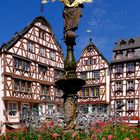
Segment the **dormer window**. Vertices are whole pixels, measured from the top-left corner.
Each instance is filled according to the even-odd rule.
[[[120,42],[120,46],[127,44],[126,43],[126,41],[125,40],[121,40]]]
[[[128,57],[130,58],[134,56],[134,50],[130,49],[129,51],[128,49],[127,56]]]
[[[134,44],[135,41],[132,37],[128,42],[128,44]]]
[[[116,59],[121,59],[122,58],[122,54],[124,54],[120,51],[119,51],[117,52],[116,53],[116,57],[115,55]]]

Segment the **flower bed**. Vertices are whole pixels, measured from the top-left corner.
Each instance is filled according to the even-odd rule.
[[[60,126],[54,126],[54,124],[55,123],[51,122],[48,124],[43,125],[38,129],[30,131],[27,130],[29,129],[18,129],[6,132],[2,137],[1,135],[1,140],[140,140],[140,129],[135,127],[129,127],[128,124],[122,124],[114,125],[113,123],[109,122],[104,123],[104,122],[97,121],[95,124],[91,125],[91,127],[87,130],[62,130],[64,129]]]

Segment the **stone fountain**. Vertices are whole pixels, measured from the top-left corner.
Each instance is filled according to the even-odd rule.
[[[65,129],[67,130],[74,129],[76,124],[76,119],[78,114],[77,110],[78,100],[77,92],[80,91],[80,90],[85,83],[85,82],[83,79],[77,78],[76,71],[76,61],[74,57],[74,51],[73,47],[77,44],[76,43],[75,41],[77,36],[75,32],[78,28],[78,25],[79,19],[81,15],[81,9],[83,8],[83,4],[75,0],[64,0],[64,7],[63,11],[64,23],[64,41],[67,47],[67,53],[66,58],[64,64],[64,68],[65,72],[63,76],[55,83],[58,88],[61,89],[64,93],[63,97],[62,97],[64,100],[64,117]]]

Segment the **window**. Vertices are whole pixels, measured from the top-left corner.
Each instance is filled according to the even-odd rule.
[[[88,114],[88,108],[89,106],[88,105],[84,105],[83,108],[84,108],[83,111],[84,114]],[[83,117],[83,122],[84,120],[85,119],[87,119]]]
[[[45,85],[41,85],[41,94],[44,95],[48,95],[49,93],[49,86]]]
[[[116,65],[115,71],[117,72],[115,73],[122,73],[122,66],[123,65],[120,64]]]
[[[88,62],[89,60],[88,64],[91,65],[92,63],[92,58],[89,58]]]
[[[92,58],[87,59],[89,60],[85,60],[85,65],[91,65],[93,63]]]
[[[92,52],[93,50],[93,48],[92,47],[88,47],[87,50],[87,52]]]
[[[115,90],[117,91],[121,91],[122,89],[122,81],[117,81],[115,85]]]
[[[21,107],[21,113],[23,116],[28,115],[29,111],[29,105],[27,104],[23,104]]]
[[[29,94],[31,91],[31,83],[30,82],[26,82],[26,90]]]
[[[88,60],[86,60],[84,61],[85,65],[88,65]]]
[[[34,51],[34,46],[33,42],[28,41],[27,45],[28,49],[29,52],[33,53]]]
[[[85,97],[89,96],[89,88],[82,88],[82,96]]]
[[[15,79],[14,82],[14,91],[25,92],[29,92],[27,93],[31,92],[31,83],[27,81],[21,80],[19,80]]]
[[[135,108],[134,100],[128,100],[127,103],[127,110],[134,110]]]
[[[61,97],[63,93],[62,90],[61,90],[57,88],[55,88],[55,96],[57,97]]]
[[[97,59],[93,59],[93,63],[94,65],[97,64]]]
[[[9,115],[12,116],[16,116],[17,112],[17,103],[9,103],[8,105]]]
[[[25,81],[21,81],[21,92],[25,92]]]
[[[87,79],[87,72],[84,72],[80,73],[80,78],[85,79]]]
[[[38,65],[39,70],[39,74],[45,76],[47,73],[47,67],[46,66]]]
[[[100,96],[100,92],[99,87],[91,87],[91,96],[97,98],[101,97]]]
[[[45,32],[42,30],[40,30],[39,33],[39,38],[43,39],[44,41],[45,39]]]
[[[28,71],[30,70],[30,62],[26,61],[22,61],[23,65],[23,70]]]
[[[19,80],[14,80],[14,91],[19,91]]]
[[[48,105],[48,113],[49,115],[53,115],[54,111],[53,110],[53,105]]]
[[[99,71],[95,70],[97,71],[93,71],[92,76],[92,78],[97,79],[99,79]]]
[[[55,60],[55,52],[52,50],[50,50],[50,60]]]
[[[30,62],[28,62],[28,61],[17,58],[15,58],[15,69],[21,69],[19,70],[29,71],[30,69]]]
[[[120,110],[122,110],[123,105],[123,101],[121,100],[119,100],[115,102],[115,109]]]
[[[133,90],[134,88],[134,81],[132,79],[131,81],[127,81],[127,90]]]
[[[21,69],[21,60],[16,58],[15,59],[15,68],[20,69]]]
[[[45,56],[45,48],[44,47],[40,47],[40,54],[41,56]]]
[[[126,66],[126,71],[129,72],[134,72],[135,66],[134,68],[134,63],[128,63]]]

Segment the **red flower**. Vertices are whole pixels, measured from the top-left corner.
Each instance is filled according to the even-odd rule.
[[[131,140],[129,138],[125,138],[125,140]]]
[[[53,133],[52,136],[53,139],[57,139],[58,135],[57,133]]]
[[[134,140],[139,140],[139,138],[134,138]]]
[[[113,136],[112,135],[108,135],[108,140],[112,140],[113,138]]]
[[[72,134],[72,136],[74,139],[77,135],[77,132],[75,130]]]

